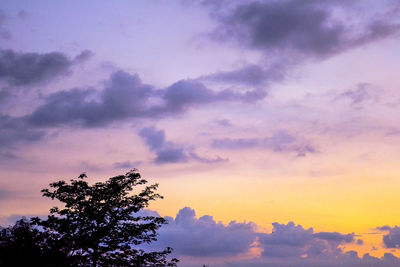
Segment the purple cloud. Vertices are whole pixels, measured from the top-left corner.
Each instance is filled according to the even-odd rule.
[[[161,246],[170,246],[174,248],[174,253],[185,256],[208,257],[217,257],[233,255],[247,252],[251,245],[255,240],[256,236],[254,223],[238,223],[233,221],[226,225],[215,221],[212,216],[206,215],[199,218],[195,218],[195,212],[192,208],[185,207],[179,211],[175,218],[167,217],[169,223],[159,231],[159,238],[157,244]]]
[[[398,226],[391,227],[387,226],[384,226],[376,228],[381,231],[386,231],[389,233],[383,236],[383,242],[386,248],[392,248],[399,249],[400,247],[400,227]]]
[[[74,124],[86,127],[95,127],[104,126],[114,122],[121,121],[131,118],[158,118],[170,115],[182,113],[188,108],[202,104],[207,104],[215,102],[228,101],[244,102],[255,101],[260,98],[255,91],[249,91],[242,94],[229,90],[225,90],[218,92],[214,92],[198,82],[192,81],[180,81],[170,86],[163,90],[156,90],[151,86],[143,83],[137,75],[132,75],[123,71],[117,71],[111,75],[110,79],[105,84],[105,88],[99,92],[93,89],[75,89],[56,92],[45,97],[45,103],[28,115],[23,118],[34,127],[50,127],[59,126],[65,124]]]
[[[263,138],[237,138],[235,139],[231,138],[215,139],[212,144],[214,148],[235,150],[246,149],[255,149],[253,148],[268,149],[277,152],[283,152],[287,151],[292,152],[296,152],[298,156],[304,156],[308,153],[315,153],[316,149],[311,145],[305,142],[300,140],[284,131],[280,131],[273,134],[272,136]]]
[[[360,104],[365,101],[369,100],[374,97],[371,94],[371,84],[365,83],[359,83],[356,88],[352,90],[348,90],[342,93],[335,98],[335,100],[344,99],[348,99],[350,100],[352,105],[355,105]]]
[[[63,75],[69,74],[72,66],[85,60],[91,57],[92,53],[87,50],[83,51],[73,59],[68,58],[65,54],[58,52],[54,52],[41,54],[37,53],[28,53],[16,52],[12,50],[0,50],[0,79],[12,86],[25,86],[48,81]]]
[[[46,135],[45,131],[37,129],[30,128],[24,120],[20,119],[16,119],[9,116],[0,114],[0,147],[4,149],[7,148],[14,148],[15,144],[22,143],[36,142],[43,139]]]
[[[265,85],[270,82],[283,80],[285,76],[285,73],[282,66],[276,64],[266,68],[254,64],[250,64],[238,69],[231,71],[220,71],[209,75],[203,76],[198,79],[203,80],[212,80],[210,81],[229,83],[242,85],[249,86],[256,86]]]
[[[143,163],[144,162],[139,161],[135,161],[133,162],[128,160],[129,161],[118,162],[116,162],[113,164],[113,168],[116,169],[131,169],[138,168],[136,167]]]
[[[215,163],[225,161],[221,158],[217,157],[213,159],[205,158],[198,155],[194,152],[192,148],[188,148],[174,143],[166,140],[164,130],[158,130],[153,127],[147,127],[140,130],[139,135],[150,149],[152,151],[156,153],[156,157],[153,161],[158,164],[171,163],[180,163],[189,161],[191,159],[204,163]]]
[[[213,12],[219,24],[213,35],[215,39],[222,41],[234,41],[249,48],[264,51],[283,51],[308,57],[320,58],[330,56],[360,45],[391,36],[399,32],[399,24],[390,20],[390,16],[380,16],[375,14],[375,18],[362,21],[355,26],[334,16],[332,11],[333,7],[339,9],[346,14],[353,14],[355,9],[350,5],[342,5],[340,1],[313,1],[301,2],[293,0],[283,1],[258,1],[240,2],[236,5],[230,4]]]
[[[264,233],[258,232],[256,223],[245,223],[231,222],[227,225],[215,221],[212,216],[208,215],[197,218],[194,210],[187,206],[179,211],[175,218],[166,217],[169,223],[160,229],[158,241],[149,246],[154,249],[160,247],[170,246],[174,248],[174,256],[181,257],[183,266],[197,266],[191,262],[208,261],[213,261],[246,254],[253,246],[261,249],[261,257],[255,257],[250,260],[225,260],[228,266],[292,266],[297,267],[316,266],[357,266],[361,267],[372,266],[388,267],[398,266],[400,259],[387,252],[382,258],[371,257],[367,252],[362,258],[354,251],[343,251],[340,245],[354,243],[358,243],[354,233],[348,234],[342,234],[338,232],[316,232],[311,228],[306,229],[292,222],[286,224],[274,223],[272,233]],[[149,211],[154,217],[159,214]]]

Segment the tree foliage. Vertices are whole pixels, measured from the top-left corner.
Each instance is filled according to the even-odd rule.
[[[38,244],[41,243],[40,237],[37,230],[33,229],[28,221],[24,218],[17,221],[14,226],[12,226],[5,228],[0,228],[0,266],[28,266],[32,262],[38,262],[43,260],[41,250]]]
[[[178,259],[167,260],[172,249],[168,247],[164,251],[150,252],[140,249],[140,245],[154,241],[157,237],[157,229],[167,222],[163,217],[140,215],[139,211],[149,206],[149,202],[163,197],[155,192],[158,186],[157,184],[146,186],[146,182],[135,169],[123,175],[115,176],[104,182],[99,182],[89,185],[85,174],[80,175],[78,179],[72,179],[69,183],[62,180],[50,184],[51,189],[42,189],[43,196],[59,201],[65,205],[61,208],[56,206],[50,209],[50,214],[45,221],[37,217],[32,219],[30,232],[33,237],[33,242],[40,250],[39,254],[50,255],[58,255],[59,263],[47,258],[45,266],[135,266],[139,267],[156,266],[177,266]]]

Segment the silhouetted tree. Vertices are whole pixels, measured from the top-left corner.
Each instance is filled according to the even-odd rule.
[[[10,226],[5,228],[0,227],[0,266],[30,266],[34,267],[45,266],[66,266],[66,262],[65,254],[58,250],[51,233],[43,232],[32,226],[30,222],[25,217],[16,222],[14,226]]]
[[[138,248],[139,245],[155,241],[157,236],[156,230],[167,222],[164,218],[156,216],[141,216],[136,213],[148,206],[150,201],[163,197],[156,193],[157,184],[145,186],[134,194],[133,189],[147,183],[135,169],[126,174],[110,178],[104,182],[98,182],[92,185],[87,183],[85,174],[80,175],[78,179],[73,179],[68,183],[63,180],[49,184],[52,189],[42,189],[43,196],[58,200],[64,204],[64,208],[54,207],[50,209],[50,214],[45,221],[37,217],[32,219],[32,225],[40,229],[47,247],[46,251],[51,251],[56,254],[61,254],[60,258],[63,262],[63,266],[135,266],[139,267],[156,266],[177,266],[178,259],[167,260],[167,256],[173,251],[169,247],[159,252],[147,252],[142,249]]]
[[[41,250],[39,245],[40,241],[40,236],[38,233],[38,231],[33,229],[28,221],[24,218],[15,223],[15,225],[0,229],[0,266],[30,266],[31,263],[37,262],[41,262],[42,258]]]

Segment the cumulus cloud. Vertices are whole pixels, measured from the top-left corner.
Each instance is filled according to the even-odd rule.
[[[218,157],[211,159],[202,157],[198,155],[194,152],[192,148],[185,147],[166,140],[164,130],[158,130],[153,127],[146,127],[140,130],[139,135],[150,149],[152,151],[156,153],[156,157],[153,161],[158,164],[171,163],[180,163],[189,161],[191,159],[201,162],[206,163],[214,163],[224,161],[222,158]]]
[[[197,218],[194,210],[187,206],[179,211],[175,218],[165,217],[170,222],[159,230],[158,241],[149,245],[152,249],[169,246],[174,248],[174,256],[181,257],[183,266],[199,266],[194,264],[199,262],[203,263],[210,262],[211,266],[220,259],[224,259],[224,266],[292,266],[296,267],[305,266],[389,266],[396,266],[400,263],[399,259],[390,253],[386,253],[382,258],[373,257],[366,253],[361,257],[354,251],[343,251],[342,245],[358,242],[354,233],[344,234],[337,232],[316,232],[311,228],[306,229],[292,222],[286,224],[274,223],[271,233],[260,233],[256,224],[249,222],[240,223],[233,221],[228,224],[223,224],[214,220],[212,216],[207,215]],[[261,255],[249,254],[252,248],[261,250]],[[149,211],[147,212],[153,216],[157,216],[159,214]],[[247,260],[238,256],[248,255]]]
[[[215,11],[215,16],[219,24],[213,36],[218,40],[225,41],[232,40],[249,48],[267,52],[282,51],[307,57],[322,58],[336,54],[357,46],[394,35],[399,32],[400,27],[391,17],[375,14],[367,19],[351,24],[344,17],[335,16],[333,10],[337,9],[344,14],[356,14],[351,4],[341,5],[339,1],[311,1],[301,2],[293,0],[283,1],[260,1],[240,2],[236,5]]]
[[[74,58],[72,60],[64,54],[59,52],[43,53],[45,54],[35,53],[30,53],[16,52],[10,49],[6,50],[0,50],[0,80],[5,81],[8,85],[15,86],[21,86],[30,85],[51,80],[57,77],[70,73],[72,66],[83,61],[88,59],[92,54],[90,51],[86,50],[82,52]]]
[[[367,252],[361,259],[355,251],[349,251],[344,253],[343,253],[335,258],[325,258],[319,259],[313,258],[309,258],[287,259],[288,258],[270,259],[264,258],[252,260],[231,262],[226,266],[239,267],[243,266],[250,267],[274,267],[278,266],[283,267],[318,267],[322,266],[327,267],[340,267],[344,266],[361,267],[395,267],[400,265],[400,259],[396,257],[390,253],[385,253],[383,257],[379,258],[370,256]]]
[[[387,234],[383,236],[383,242],[386,248],[394,248],[399,249],[400,247],[400,227],[398,226],[391,227],[389,226],[383,226],[376,229],[389,232]]]
[[[315,153],[316,149],[311,145],[304,141],[284,131],[277,131],[272,136],[263,138],[229,138],[215,139],[212,144],[213,147],[221,149],[239,150],[242,149],[251,149],[255,148],[268,149],[277,152],[296,152],[298,156],[304,156],[308,153]]]
[[[256,236],[254,223],[240,223],[233,221],[226,225],[215,221],[212,216],[206,215],[196,219],[195,211],[189,207],[185,207],[179,211],[175,218],[167,217],[169,223],[160,229],[158,241],[156,244],[160,245],[161,247],[170,246],[174,248],[174,253],[186,256],[209,257],[237,255],[237,254],[246,253],[254,241]]]
[[[286,224],[273,223],[273,231],[269,234],[259,234],[259,241],[260,245],[263,249],[262,255],[266,257],[277,257],[294,258],[308,257],[335,256],[341,254],[342,252],[338,246],[343,243],[349,243],[354,242],[354,234],[349,234],[345,235],[338,233],[322,232],[314,233],[312,228],[305,229],[300,225],[295,225],[292,221]]]

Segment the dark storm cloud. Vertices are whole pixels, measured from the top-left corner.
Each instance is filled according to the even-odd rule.
[[[298,156],[304,156],[309,153],[315,153],[316,149],[311,145],[306,142],[301,140],[290,134],[284,131],[277,131],[272,136],[263,138],[238,138],[234,139],[230,138],[215,139],[212,144],[213,148],[227,149],[231,150],[252,149],[257,148],[262,149],[266,149],[271,150],[277,152],[296,152]]]
[[[9,49],[7,50],[0,50],[0,80],[5,81],[8,85],[15,86],[23,86],[48,81],[60,76],[68,74],[70,72],[73,65],[81,62],[89,58],[92,53],[86,50],[82,52],[73,59],[68,58],[65,54],[58,52],[54,52],[41,54],[37,53],[27,53],[17,52]]]
[[[153,161],[158,164],[173,163],[179,163],[186,162],[192,159],[204,163],[215,163],[225,161],[223,158],[218,157],[211,159],[199,156],[190,148],[176,144],[172,142],[166,141],[165,136],[165,132],[162,130],[158,130],[153,127],[147,127],[140,130],[139,135],[150,149],[152,151],[156,153],[156,157]]]
[[[338,9],[347,14],[357,15],[356,11],[347,4],[340,5],[341,1],[307,1],[286,0],[282,1],[261,1],[241,2],[237,5],[214,11],[219,25],[213,36],[218,40],[225,42],[229,40],[233,40],[249,48],[267,52],[282,51],[309,57],[322,58],[333,55],[357,46],[394,35],[399,32],[399,24],[392,22],[394,16],[375,16],[351,25],[345,20],[333,15],[333,9]]]
[[[376,229],[383,231],[387,231],[389,233],[383,236],[383,242],[386,248],[394,248],[399,249],[400,247],[400,227],[398,226],[391,227],[387,226],[383,226]]]

